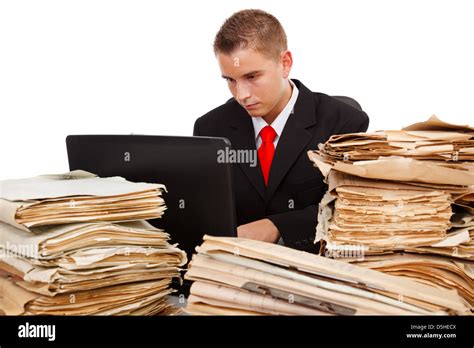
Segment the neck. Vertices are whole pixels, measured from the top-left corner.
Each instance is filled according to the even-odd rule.
[[[261,117],[265,120],[268,125],[271,125],[273,122],[281,112],[288,103],[291,97],[292,93],[292,86],[289,81],[288,79],[287,81],[287,85],[285,89],[285,91],[282,98],[281,99],[277,104],[268,114],[263,117]]]

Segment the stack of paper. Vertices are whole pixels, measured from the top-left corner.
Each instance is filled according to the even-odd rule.
[[[319,223],[317,227],[317,240],[324,240],[332,245],[362,245],[369,251],[381,252],[393,249],[403,245],[412,247],[432,245],[445,239],[447,230],[451,227],[450,219],[452,214],[450,195],[443,191],[439,191],[398,183],[364,179],[332,171],[329,176],[332,191],[326,194],[320,205]]]
[[[450,203],[450,195],[444,191],[436,191],[425,187],[381,180],[367,179],[331,171],[328,177],[330,191],[324,197],[320,204],[316,237],[316,241],[323,241],[323,253],[327,256],[347,260],[388,273],[413,278],[424,283],[458,290],[459,295],[469,302],[471,310],[474,304],[473,280],[474,254],[474,216],[468,212],[452,214]],[[402,257],[396,253],[401,251],[419,254],[425,254],[421,260],[412,255]],[[425,257],[436,257],[436,262],[426,261]],[[460,264],[464,265],[453,272],[452,269]]]
[[[436,189],[440,189],[450,193],[455,204],[474,215],[474,128],[467,126],[460,126],[446,123],[439,120],[436,116],[432,116],[428,121],[417,123],[408,127],[401,131],[384,131],[373,133],[361,133],[338,135],[333,136],[324,144],[319,144],[319,151],[312,151],[308,152],[310,159],[327,178],[330,170],[366,178],[395,181]]]
[[[10,315],[36,315],[40,314],[63,315],[111,315],[134,314],[140,315],[171,314],[178,312],[167,301],[166,296],[172,292],[170,288],[171,278],[180,277],[179,268],[187,262],[185,253],[169,242],[169,235],[142,220],[142,216],[160,217],[165,207],[161,195],[162,185],[129,182],[121,178],[99,178],[89,173],[78,171],[65,175],[47,176],[22,180],[1,181],[2,210],[0,215],[4,222],[0,222],[0,312]],[[28,212],[28,219],[20,212]],[[57,224],[58,221],[75,223]],[[71,201],[80,203],[69,205]]]
[[[393,255],[384,255],[366,256],[362,261],[358,261],[357,265],[388,273],[393,275],[415,279],[429,285],[438,285],[447,288],[454,288],[466,301],[472,305],[474,301],[473,279],[474,275],[474,268],[472,263],[464,260],[433,255],[420,255],[408,253],[397,253]]]
[[[82,171],[75,171],[64,175],[49,175],[17,180],[6,180],[1,183],[0,200],[0,219],[20,228],[26,228],[49,225],[93,221],[126,221],[159,218],[165,209],[164,201],[161,197],[162,190],[166,188],[161,184],[131,183],[120,177],[100,178],[90,173]]]
[[[116,285],[88,291],[82,291],[75,293],[58,295],[54,297],[41,296],[17,286],[7,279],[0,277],[0,288],[5,295],[0,302],[0,311],[8,315],[158,315],[174,315],[177,311],[163,299],[169,291],[166,280]]]
[[[451,219],[452,228],[448,232],[446,238],[442,241],[429,246],[411,247],[405,247],[404,251],[426,254],[431,254],[443,256],[447,256],[457,261],[474,261],[474,215],[467,213],[455,213]],[[474,263],[468,263],[471,268]]]
[[[415,124],[402,131],[378,132],[380,134],[357,134],[334,137],[325,144],[320,146],[320,151],[309,151],[309,158],[324,175],[329,186],[328,192],[320,203],[316,241],[322,241],[324,255],[347,259],[365,266],[400,276],[409,277],[433,286],[457,290],[460,296],[468,302],[471,309],[473,304],[472,275],[474,220],[474,170],[472,152],[473,128],[448,124],[431,117],[427,122]],[[358,251],[357,257],[344,255],[343,251]],[[448,157],[447,152],[456,150],[456,156]],[[401,255],[402,251],[418,255]]]
[[[331,314],[348,315],[361,314],[365,315],[446,314],[463,314],[468,312],[469,307],[457,294],[455,290],[436,288],[416,282],[358,266],[269,243],[238,238],[205,236],[203,244],[197,248],[198,253],[194,255],[185,278],[194,281],[186,309],[188,313],[199,315],[316,315]]]
[[[432,161],[451,162],[474,161],[474,128],[467,126],[457,126],[442,122],[436,116],[432,116],[428,121],[411,126],[399,131],[380,131],[372,133],[356,133],[331,136],[325,144],[320,145],[320,153],[331,162],[341,161],[348,162],[377,159],[381,156],[399,156]]]

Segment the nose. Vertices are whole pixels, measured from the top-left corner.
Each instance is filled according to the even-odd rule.
[[[246,100],[251,96],[250,89],[245,83],[239,83],[241,84],[237,84],[237,90],[236,97],[240,104],[245,104],[245,100]]]

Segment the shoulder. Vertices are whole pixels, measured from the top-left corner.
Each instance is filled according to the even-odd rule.
[[[222,127],[228,126],[231,121],[241,112],[242,107],[232,98],[225,103],[213,109],[197,119],[195,122],[195,131],[197,127],[201,133],[203,132],[208,133],[216,130]]]
[[[313,96],[318,105],[318,109],[325,112],[330,113],[337,113],[343,115],[349,115],[360,118],[365,118],[368,116],[364,111],[360,110],[354,105],[349,104],[349,101],[343,101],[337,98],[323,93],[317,92],[312,92]]]
[[[360,110],[355,106],[349,104],[349,103],[323,93],[316,92],[312,92],[316,107],[318,118],[324,123],[329,123],[335,125],[339,132],[347,132],[348,130],[352,132],[364,132],[367,130],[369,122],[369,118],[365,111]]]
[[[313,92],[300,81],[296,79],[291,79],[299,89],[301,98],[300,105],[306,108],[314,107],[317,122],[328,125],[329,124],[337,125],[337,128],[342,128],[344,125],[357,124],[355,125],[368,124],[368,117],[366,113],[360,110],[355,106],[349,104],[347,100],[344,101],[320,92]]]

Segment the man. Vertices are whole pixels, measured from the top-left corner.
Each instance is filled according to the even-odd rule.
[[[234,150],[258,151],[258,166],[242,163],[235,164],[233,174],[238,226],[237,233],[239,237],[260,240],[275,243],[282,237],[285,246],[315,252],[314,238],[317,221],[317,206],[327,188],[319,171],[313,167],[307,156],[307,150],[316,149],[319,143],[324,143],[331,135],[367,131],[369,120],[365,113],[322,93],[313,93],[298,80],[290,80],[289,76],[292,65],[292,53],[288,51],[286,35],[279,21],[273,16],[261,10],[244,10],[234,14],[226,20],[215,37],[214,52],[223,76],[234,98],[197,119],[194,126],[194,135],[224,137],[229,139]]]

